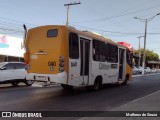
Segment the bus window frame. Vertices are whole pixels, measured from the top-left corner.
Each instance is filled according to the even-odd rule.
[[[106,57],[107,61],[107,62],[112,63],[118,63],[118,46],[113,44],[107,43],[106,46],[106,55],[107,59]],[[113,45],[116,49],[116,57],[110,54],[114,54],[111,52],[111,46],[113,49]],[[113,59],[114,59],[114,60],[113,61]]]
[[[95,39],[92,40],[92,55],[93,57],[92,58],[93,58],[93,61],[98,61],[98,62],[106,62],[106,58],[105,58],[105,51],[102,50],[103,48],[101,48],[102,46],[105,47],[106,43],[102,41]],[[96,56],[98,56],[96,60]],[[101,58],[104,57],[104,59]],[[98,54],[96,54],[97,52]],[[94,45],[97,44],[97,45]],[[102,45],[102,44],[104,44]],[[102,53],[102,52],[104,52]],[[104,45],[104,46],[103,45]]]
[[[126,60],[127,64],[131,67],[133,66],[132,55],[133,53],[127,49],[126,52]]]

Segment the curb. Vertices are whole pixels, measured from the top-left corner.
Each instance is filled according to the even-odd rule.
[[[160,73],[155,73],[151,74],[147,74],[141,75],[143,74],[139,75],[132,75],[132,78],[139,77],[151,76],[155,75],[159,75]]]

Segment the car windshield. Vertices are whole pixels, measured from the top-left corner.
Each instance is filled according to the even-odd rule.
[[[4,63],[0,63],[0,68],[6,64]]]

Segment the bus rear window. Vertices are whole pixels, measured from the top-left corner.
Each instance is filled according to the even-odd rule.
[[[50,29],[52,30],[48,30],[47,35],[47,37],[57,37],[58,33],[58,30],[56,29]]]

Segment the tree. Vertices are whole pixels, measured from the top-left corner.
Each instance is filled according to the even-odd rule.
[[[160,59],[159,60],[159,56],[156,52],[155,54],[152,50],[147,49],[146,52],[146,63],[149,61],[159,61]],[[141,61],[141,66],[142,64],[143,57],[144,49],[142,49],[140,50],[141,54],[141,59],[140,57]],[[134,50],[135,55],[136,54],[139,54],[139,50]],[[136,63],[137,65],[137,60],[135,61]]]

